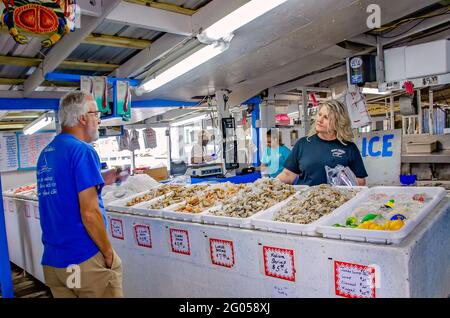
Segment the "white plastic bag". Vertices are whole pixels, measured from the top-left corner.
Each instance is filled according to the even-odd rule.
[[[367,109],[367,104],[366,99],[363,93],[362,93],[359,88],[353,92],[348,91],[345,95],[345,103],[347,107],[348,113],[351,120],[352,128],[358,128],[366,125],[370,123],[371,119]]]
[[[325,166],[326,173],[327,177],[327,183],[332,185],[335,186],[358,186],[355,174],[352,171],[349,167],[345,167],[341,165],[337,165],[336,167],[332,168]]]

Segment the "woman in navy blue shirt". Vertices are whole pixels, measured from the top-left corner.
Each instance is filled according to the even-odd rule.
[[[289,184],[293,184],[298,177],[298,184],[310,185],[311,186],[327,183],[325,166],[333,168],[340,164],[345,167],[349,167],[356,176],[358,185],[362,186],[366,184],[365,179],[368,175],[364,166],[361,155],[358,148],[352,141],[354,137],[351,127],[351,123],[348,114],[344,105],[337,101],[334,100],[326,102],[319,106],[319,110],[315,122],[307,136],[298,140],[284,165],[284,169],[278,177],[282,181]]]

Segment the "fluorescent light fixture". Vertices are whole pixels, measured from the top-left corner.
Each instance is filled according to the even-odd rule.
[[[145,82],[142,86],[142,90],[149,92],[154,90],[162,86],[180,76],[186,73],[209,60],[213,58],[224,51],[228,48],[228,44],[221,42],[216,42],[216,43],[208,45],[202,48],[155,77]]]
[[[255,19],[276,7],[287,1],[288,0],[251,0],[215,23],[202,32],[201,37],[211,40],[217,40],[228,37],[231,34],[236,30]]]
[[[49,112],[47,112],[42,115],[31,123],[25,127],[23,129],[23,133],[26,135],[31,135],[52,123],[54,120],[53,113]]]
[[[366,94],[381,95],[388,95],[392,93],[389,91],[385,92],[381,92],[376,88],[368,88],[364,87],[362,90],[362,93]]]
[[[202,114],[202,115],[194,117],[189,118],[184,120],[178,121],[173,123],[172,126],[176,127],[186,125],[192,123],[197,122],[201,120],[205,119],[209,116],[206,114]]]

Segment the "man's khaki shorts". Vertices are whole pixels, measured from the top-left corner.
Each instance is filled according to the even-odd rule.
[[[113,262],[111,269],[107,269],[103,255],[99,252],[95,255],[81,264],[70,266],[67,268],[57,268],[49,266],[43,266],[45,281],[46,285],[50,288],[54,298],[116,298],[123,297],[122,280],[122,263],[120,258],[114,250]]]

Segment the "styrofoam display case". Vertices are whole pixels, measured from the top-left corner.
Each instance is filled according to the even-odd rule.
[[[308,236],[321,236],[316,230],[319,225],[324,223],[336,210],[335,210],[328,214],[309,224],[302,224],[278,221],[274,220],[278,213],[284,209],[296,196],[299,199],[305,198],[312,189],[313,188],[305,188],[304,191],[298,193],[286,200],[283,205],[277,205],[270,208],[254,217],[251,221],[255,229],[271,232],[279,233],[303,235]],[[369,188],[367,187],[352,187],[350,188],[357,191],[356,197],[360,195]],[[349,188],[347,187],[339,186],[336,188]],[[344,205],[351,201],[350,200],[343,204]]]
[[[209,224],[226,226],[242,228],[251,229],[255,228],[251,221],[257,216],[270,209],[278,209],[282,206],[286,204],[295,194],[286,199],[274,205],[268,209],[263,210],[256,213],[247,218],[243,218],[227,216],[221,216],[213,215],[211,212],[222,209],[222,205],[219,205],[212,208],[201,214],[201,219],[204,223]],[[308,186],[294,186],[296,191],[302,191],[308,188]]]
[[[446,190],[441,187],[373,187],[354,198],[339,208],[328,218],[317,227],[317,231],[324,237],[327,238],[384,244],[398,244],[431,212],[446,195]],[[425,203],[421,210],[416,213],[414,217],[407,219],[403,227],[395,231],[362,229],[342,227],[336,227],[332,224],[345,223],[346,218],[350,216],[355,210],[365,202],[370,202],[370,197],[376,194],[399,195],[399,194],[414,195],[426,194],[431,197],[430,201]]]

